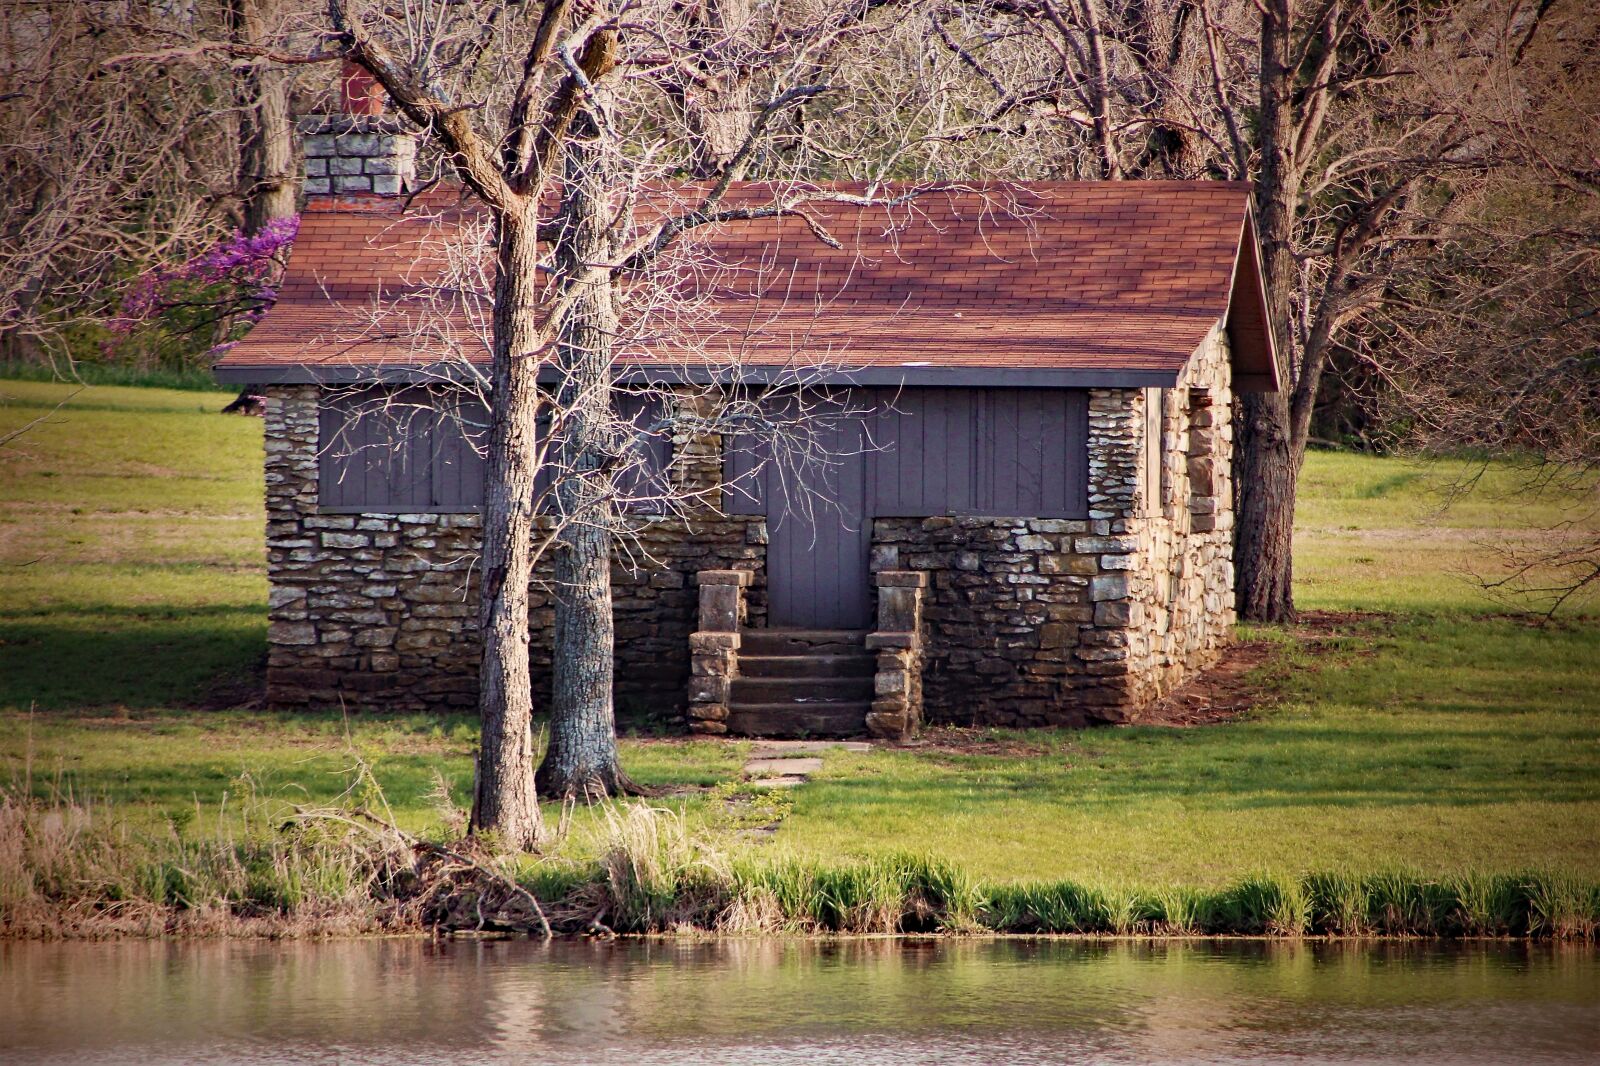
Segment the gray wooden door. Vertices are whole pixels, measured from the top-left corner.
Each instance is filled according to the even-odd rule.
[[[1087,393],[1081,390],[914,388],[852,390],[835,414],[806,420],[807,455],[829,457],[805,463],[777,455],[757,434],[739,438],[727,454],[727,513],[767,515],[770,539],[766,562],[771,627],[864,628],[871,623],[870,537],[873,518],[972,515],[996,517],[1082,518],[1087,516]],[[778,421],[795,426],[798,421],[778,410]]]
[[[823,416],[809,419],[794,432],[805,436],[805,447],[788,446],[775,451],[770,440],[744,436],[727,453],[725,509],[732,514],[766,514],[769,537],[767,552],[768,624],[772,628],[868,629],[872,616],[871,579],[869,565],[871,522],[865,503],[868,476],[864,429],[859,419]],[[792,418],[780,410],[775,416],[781,420]]]
[[[871,525],[865,506],[866,460],[859,421],[841,419],[813,431],[820,453],[832,457],[826,462],[796,463],[796,469],[784,472],[774,463],[769,480],[768,610],[770,627],[821,629],[860,629],[869,627],[872,611],[869,561]]]

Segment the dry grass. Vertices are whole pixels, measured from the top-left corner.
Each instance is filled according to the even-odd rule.
[[[475,840],[429,841],[402,832],[353,790],[348,805],[304,811],[269,830],[236,839],[223,835],[192,839],[176,824],[161,832],[134,832],[110,810],[60,796],[50,801],[0,791],[0,936],[15,938],[190,937],[318,937],[401,932],[538,934],[797,934],[998,933],[1139,936],[1353,936],[1504,937],[1593,940],[1600,929],[1600,885],[1536,872],[1514,875],[1469,874],[1433,878],[1407,873],[1252,876],[1220,889],[1148,888],[1061,882],[983,886],[950,862],[907,853],[833,864],[789,857],[733,857],[729,836],[691,828],[681,813],[639,802],[609,805],[599,861],[579,866],[556,858],[497,855]]]

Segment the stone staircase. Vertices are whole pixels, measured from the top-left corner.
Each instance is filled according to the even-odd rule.
[[[731,734],[766,737],[860,736],[867,732],[867,718],[874,696],[875,654],[866,648],[864,630],[741,629],[736,674],[731,680],[728,702],[727,730]]]

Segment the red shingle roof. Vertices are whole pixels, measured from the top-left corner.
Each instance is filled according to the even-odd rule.
[[[747,221],[698,232],[693,261],[721,265],[697,276],[709,298],[699,312],[680,319],[676,343],[637,346],[623,357],[644,367],[684,363],[687,348],[699,348],[716,364],[735,356],[749,367],[825,358],[830,365],[923,377],[941,370],[1067,372],[1085,384],[1118,380],[1155,384],[1175,378],[1215,323],[1227,320],[1242,384],[1262,387],[1274,380],[1246,184],[1213,182],[1046,183],[927,193],[899,208],[814,204],[807,213],[843,246],[828,247],[797,217]],[[432,270],[418,255],[430,226],[459,226],[466,215],[436,194],[400,217],[394,201],[313,200],[303,219],[277,305],[218,365],[219,377],[233,381],[297,380],[402,373],[438,359],[393,337],[362,336],[363,309],[416,287]],[[767,203],[771,189],[753,183],[734,191],[738,202]]]

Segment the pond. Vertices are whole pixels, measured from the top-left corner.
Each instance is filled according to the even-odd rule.
[[[510,1063],[944,1063],[1581,1062],[1600,1054],[1600,955],[1587,946],[1492,943],[1091,942],[1062,940],[884,940],[843,941],[587,942],[451,942],[380,940],[310,943],[216,943],[0,944],[0,1059],[8,1063]]]

